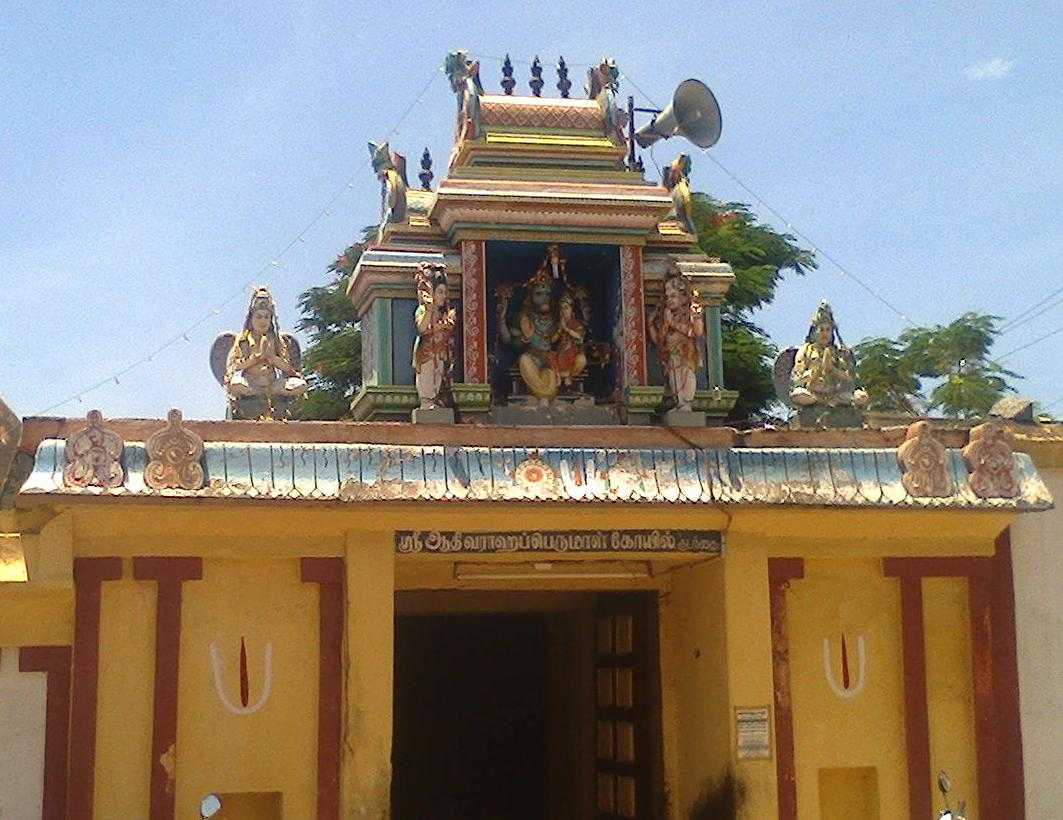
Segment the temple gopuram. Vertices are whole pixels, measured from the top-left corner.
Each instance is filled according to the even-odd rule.
[[[457,51],[443,65],[456,101],[453,150],[437,187],[426,157],[419,187],[410,186],[404,156],[387,143],[369,145],[369,162],[380,183],[380,225],[349,279],[348,295],[361,324],[362,380],[344,421],[297,420],[308,387],[299,339],[283,329],[292,312],[261,287],[208,353],[226,419],[184,419],[179,384],[165,419],[20,417],[0,402],[0,818],[498,819],[933,818],[943,809],[987,820],[1061,816],[1063,792],[1057,781],[1061,634],[1055,576],[1063,528],[1051,496],[1063,490],[1063,428],[1012,412],[966,424],[921,418],[874,425],[831,305],[815,307],[805,341],[779,355],[775,387],[790,424],[749,430],[728,426],[738,395],[724,381],[720,310],[735,277],[729,264],[701,252],[694,229],[689,156],[680,154],[658,180],[645,171],[635,148],[675,135],[705,147],[720,137],[720,115],[710,91],[695,79],[681,82],[671,106],[638,129],[612,60],[591,68],[581,95],[562,69],[556,97],[543,96],[542,65],[533,63],[531,96],[519,96],[508,59],[498,93],[484,91],[477,62]]]

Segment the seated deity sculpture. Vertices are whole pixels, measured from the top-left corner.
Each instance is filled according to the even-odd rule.
[[[697,340],[705,333],[702,308],[688,279],[674,268],[664,281],[664,296],[662,302],[649,317],[647,331],[667,380],[669,394],[677,410],[691,412],[697,386],[697,373],[702,365],[702,356]]]
[[[800,348],[783,351],[776,363],[776,383],[779,396],[797,408],[808,418],[814,416],[823,422],[833,409],[858,409],[866,406],[868,399],[867,393],[857,386],[855,359],[850,349],[842,342],[830,305],[823,300],[812,318],[805,342]]]
[[[578,290],[568,285],[565,261],[558,246],[550,246],[544,259],[534,274],[523,286],[523,296],[515,316],[511,317],[509,309],[512,289],[499,288],[496,304],[499,334],[503,342],[518,352],[517,366],[521,379],[536,403],[543,407],[549,406],[561,392],[573,388],[588,365],[587,310]]]
[[[421,408],[433,409],[440,405],[445,383],[450,371],[453,354],[456,312],[449,304],[446,270],[443,264],[421,263],[416,276],[418,303],[415,313],[415,323],[417,335],[413,351],[413,365],[415,372],[415,381]]]
[[[235,419],[289,419],[297,400],[309,387],[300,370],[301,354],[298,342],[293,335],[279,332],[274,301],[268,289],[260,287],[253,293],[242,330],[237,334],[229,333],[221,334],[212,345],[211,362],[213,374],[225,389],[229,400],[229,416]]]

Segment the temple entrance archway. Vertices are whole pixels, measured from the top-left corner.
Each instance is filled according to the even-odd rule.
[[[659,816],[660,774],[659,678],[655,593],[499,593],[452,591],[435,593],[400,592],[396,600],[392,807],[393,818],[505,818],[528,820]]]

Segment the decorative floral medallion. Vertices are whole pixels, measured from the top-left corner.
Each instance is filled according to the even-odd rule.
[[[897,459],[903,473],[902,484],[913,497],[946,497],[954,494],[954,487],[947,468],[947,452],[945,447],[934,435],[930,424],[926,421],[918,421],[908,428],[905,439],[897,449]]]
[[[1019,485],[1015,472],[1014,460],[1005,429],[997,422],[991,421],[973,428],[970,432],[969,442],[962,452],[970,474],[969,481],[972,490],[979,498],[1013,498],[1019,495]]]
[[[115,433],[102,427],[102,415],[99,410],[91,410],[87,416],[88,426],[66,440],[65,451],[66,464],[63,474],[65,485],[73,487],[95,486],[110,489],[122,486],[124,479],[124,470],[121,464],[124,447],[122,439]]]
[[[176,409],[170,409],[167,425],[147,439],[146,448],[149,460],[144,473],[145,483],[153,489],[173,489],[196,490],[203,486],[205,475],[200,461],[204,448],[202,440],[190,430],[182,427],[182,413]]]
[[[556,473],[550,465],[541,459],[533,456],[526,459],[517,466],[514,471],[514,482],[526,492],[528,497],[545,499],[556,498],[558,494]]]

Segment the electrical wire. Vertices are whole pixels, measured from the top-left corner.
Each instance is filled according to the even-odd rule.
[[[1063,304],[1063,287],[1060,288],[1043,298],[1014,317],[1004,322],[1000,330],[1000,335],[1012,332],[1060,304]]]
[[[1013,349],[1002,355],[997,357],[991,361],[998,362],[1019,352],[1027,349],[1039,343],[1057,335],[1063,332],[1063,325],[1020,346]]]
[[[787,230],[810,245],[812,252],[827,260],[845,276],[855,283],[880,303],[899,317],[909,326],[914,326],[912,319],[902,310],[896,306],[864,280],[849,270],[836,258],[805,232],[795,227],[792,222],[728,168],[706,149],[700,149],[702,153],[727,176],[766,210],[786,226]],[[625,73],[621,77],[631,84],[633,88],[655,108],[662,108],[638,84],[630,75]]]
[[[120,384],[120,378],[152,360],[156,356],[180,341],[190,341],[189,334],[208,320],[220,314],[221,310],[257,282],[272,268],[278,267],[282,258],[296,245],[305,242],[305,236],[324,219],[332,215],[332,208],[344,194],[355,187],[355,181],[367,164],[371,163],[371,158],[358,165],[357,170],[324,204],[294,237],[280,248],[272,258],[258,269],[254,276],[243,283],[209,311],[188,325],[181,331],[145,355],[112,374],[97,381],[35,413],[36,416],[42,416],[73,401],[81,401],[84,396],[110,383]],[[398,119],[383,137],[384,142],[394,135],[440,75],[439,71],[434,69],[430,77],[413,100],[403,111]]]

